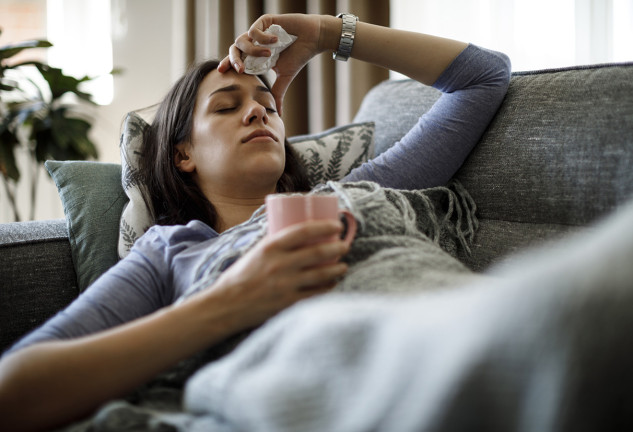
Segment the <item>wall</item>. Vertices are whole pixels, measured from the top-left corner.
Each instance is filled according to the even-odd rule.
[[[178,0],[111,0],[112,57],[114,67],[122,68],[124,72],[114,77],[114,98],[110,105],[85,108],[93,114],[95,121],[92,131],[92,137],[98,147],[101,161],[119,163],[119,131],[126,114],[130,111],[156,104],[170,87],[174,79],[182,74],[185,68],[184,51],[184,28],[185,24],[184,1]],[[39,175],[36,213],[34,219],[46,219],[63,217],[63,210],[54,184],[43,169]],[[85,4],[85,0],[54,0],[62,6],[66,32],[82,34],[84,23],[76,19],[77,13]],[[13,221],[13,215],[5,200],[4,191],[0,191],[0,222]],[[24,182],[17,193],[24,204],[28,201],[29,187],[28,182]],[[28,206],[21,207],[21,218],[28,214]]]
[[[96,130],[100,145],[102,161],[119,163],[120,159],[118,146],[120,126],[129,111],[150,106],[158,103],[170,87],[175,77],[179,76],[185,71],[183,58],[184,42],[181,37],[185,19],[178,5],[185,3],[179,0],[112,0],[111,4],[113,65],[123,69],[122,73],[114,77],[114,96],[112,104],[99,108],[99,121]]]

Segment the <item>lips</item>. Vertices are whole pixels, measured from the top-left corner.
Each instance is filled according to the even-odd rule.
[[[272,138],[275,142],[279,142],[278,138],[271,132],[265,129],[257,129],[245,137],[243,138],[241,142],[244,143],[249,141],[255,138],[262,137],[268,137]]]

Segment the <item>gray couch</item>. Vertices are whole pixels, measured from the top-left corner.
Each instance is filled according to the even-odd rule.
[[[480,224],[471,255],[462,254],[461,259],[474,270],[482,271],[494,264],[501,265],[510,261],[515,252],[530,246],[554,240],[572,231],[586,227],[633,196],[633,63],[514,73],[505,101],[485,134],[456,177],[469,191],[477,205]],[[65,219],[0,225],[0,349],[4,349],[22,335],[68,304],[79,292]],[[386,81],[368,93],[354,121],[376,121],[376,152],[380,153],[407,131],[438,97],[438,93],[413,81]]]

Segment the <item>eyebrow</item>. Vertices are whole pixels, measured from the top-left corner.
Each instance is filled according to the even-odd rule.
[[[209,98],[215,94],[221,92],[230,92],[237,91],[241,89],[241,87],[242,86],[235,84],[220,88],[214,91],[209,94]],[[260,92],[271,93],[271,92],[268,88],[264,86],[258,85],[255,89]]]

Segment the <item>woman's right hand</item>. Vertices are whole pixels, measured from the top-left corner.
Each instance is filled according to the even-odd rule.
[[[210,290],[215,300],[221,295],[224,305],[235,310],[236,326],[246,328],[258,325],[280,311],[302,299],[329,291],[334,287],[338,279],[347,272],[347,264],[337,261],[348,252],[349,247],[346,242],[338,239],[344,227],[340,221],[321,220],[323,221],[309,221],[291,226],[273,235],[267,236],[223,273]],[[338,238],[334,241],[320,241],[334,236]]]
[[[276,41],[276,37],[264,32],[273,24],[279,25],[290,34],[297,36],[297,40],[281,53],[276,65],[273,69],[277,75],[272,91],[276,101],[277,109],[281,112],[283,98],[288,87],[292,81],[300,71],[313,57],[321,52],[334,49],[340,35],[341,21],[334,17],[323,15],[290,14],[276,15],[266,14],[260,17],[252,24],[249,30],[238,37],[229,49],[229,55],[223,59],[218,67],[218,71],[222,73],[232,69],[239,73],[243,73],[244,69],[243,56],[249,55],[258,56],[270,56],[270,50],[262,46]],[[256,46],[255,42],[262,44]]]

